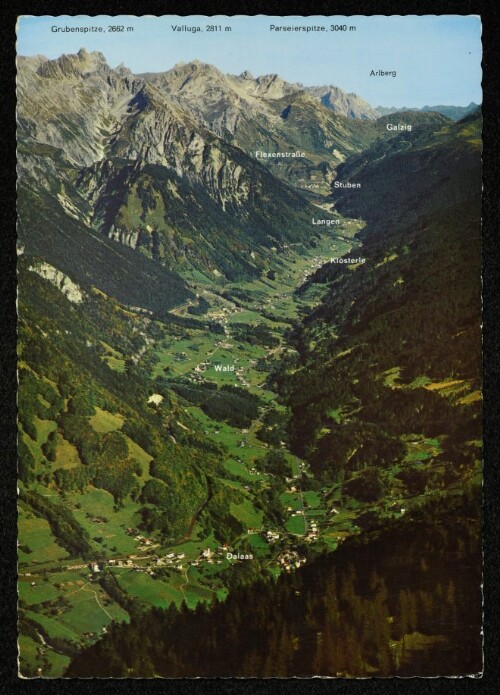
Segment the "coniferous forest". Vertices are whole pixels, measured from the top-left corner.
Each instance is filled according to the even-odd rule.
[[[129,625],[114,628],[100,642],[75,658],[66,675],[86,678],[98,672],[104,677],[181,677],[200,676],[277,677],[318,675],[346,677],[359,676],[429,676],[478,673],[481,668],[481,604],[480,525],[477,519],[477,491],[457,500],[444,498],[420,509],[402,523],[382,525],[359,539],[348,541],[336,553],[318,557],[308,566],[273,583],[259,581],[232,591],[225,603],[200,606],[192,613],[185,607],[134,613]]]

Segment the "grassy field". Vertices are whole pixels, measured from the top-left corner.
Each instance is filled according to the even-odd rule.
[[[27,617],[41,626],[50,636],[67,640],[78,643],[80,640],[80,634],[75,628],[65,625],[59,616],[55,617],[51,617],[36,611],[27,611]]]
[[[106,491],[91,487],[83,493],[77,493],[68,496],[73,506],[74,516],[84,529],[86,529],[92,538],[102,538],[102,542],[99,547],[108,551],[111,556],[136,552],[138,548],[137,541],[126,533],[126,529],[135,527],[138,521],[137,511],[140,505],[129,500],[119,511],[115,509],[113,496]],[[78,503],[81,508],[75,508]],[[104,523],[100,520],[104,518]]]
[[[56,448],[56,459],[53,465],[55,469],[59,468],[68,469],[75,468],[82,464],[76,447],[67,440],[60,434],[58,434]]]
[[[188,585],[184,590],[186,597],[186,601],[189,608],[195,608],[198,603],[203,602],[209,602],[213,599],[217,592],[213,590],[203,587],[199,586],[195,587]]]
[[[299,493],[284,492],[280,495],[280,499],[284,507],[287,508],[291,507],[292,511],[301,510],[302,508],[302,502],[301,497]]]
[[[57,425],[55,421],[49,420],[41,419],[36,416],[35,415],[34,420],[38,435],[38,441],[41,445],[46,442],[50,433],[57,429]]]
[[[47,669],[42,669],[42,675],[47,675],[53,678],[59,678],[63,676],[66,669],[71,659],[67,656],[51,650],[45,654],[47,654]]]
[[[18,526],[18,533],[20,541],[19,555],[18,556],[20,565],[41,563],[60,560],[67,558],[68,554],[62,547],[56,544],[56,540],[47,521],[30,513],[21,510],[19,515]],[[27,548],[32,552],[24,552]]]
[[[125,371],[125,360],[121,358],[116,357],[113,355],[109,355],[102,358],[112,370],[122,373]]]
[[[405,461],[410,462],[423,462],[440,454],[442,449],[439,440],[426,438],[416,438],[406,442],[407,448],[407,453],[405,457]]]
[[[123,424],[124,418],[119,414],[114,414],[95,406],[95,415],[90,416],[89,421],[93,429],[100,434],[104,434],[121,428]]]
[[[113,620],[119,622],[128,620],[128,614],[115,602],[110,598],[97,583],[85,585],[65,594],[72,604],[71,608],[60,617],[62,624],[70,626],[81,633],[87,632],[99,632]]]
[[[234,476],[241,478],[246,481],[251,482],[255,481],[256,476],[248,472],[248,468],[244,464],[234,460],[230,459],[224,461],[224,466],[229,473]]]
[[[186,582],[186,575],[173,569],[167,581],[153,578],[145,572],[131,570],[127,571],[114,570],[114,573],[121,587],[131,595],[148,604],[163,608],[167,608],[172,602],[179,606],[185,599],[189,607],[194,607],[201,600],[212,599],[213,593],[197,584],[191,584],[188,571],[188,582]]]
[[[57,429],[57,423],[52,420],[41,419],[34,415],[34,422],[37,432],[37,440],[32,440],[26,433],[22,432],[22,436],[24,441],[27,445],[35,459],[38,462],[45,460],[41,447],[47,440],[50,433]]]
[[[257,534],[249,534],[247,537],[247,541],[255,552],[257,556],[261,557],[269,555],[269,544],[261,535]]]
[[[319,493],[315,491],[306,491],[303,495],[305,503],[308,507],[315,508],[319,507],[321,503],[321,498]]]
[[[35,605],[47,600],[50,601],[55,599],[61,595],[61,590],[54,585],[55,580],[52,577],[52,581],[45,581],[40,577],[36,575],[28,577],[24,577],[20,579],[18,586],[19,599],[29,605]],[[34,582],[35,586],[32,585]]]
[[[294,516],[290,516],[286,522],[285,527],[288,532],[297,535],[304,535],[306,532],[306,524],[305,517],[301,514]]]
[[[62,676],[70,661],[69,657],[58,653],[47,647],[41,641],[36,641],[25,635],[20,634],[18,641],[20,656],[19,662],[20,668],[20,672],[25,676],[43,676],[47,677],[58,678]]]
[[[243,503],[237,504],[231,503],[230,507],[230,511],[233,516],[244,524],[248,528],[260,528],[262,525],[264,515],[262,511],[255,509],[250,500],[246,498]]]
[[[131,457],[138,461],[141,467],[142,473],[141,477],[143,481],[147,480],[151,477],[149,473],[149,464],[153,457],[149,454],[131,439],[126,435],[124,435],[127,442],[128,450]]]

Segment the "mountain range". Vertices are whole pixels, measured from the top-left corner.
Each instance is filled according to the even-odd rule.
[[[386,113],[333,86],[309,87],[273,76],[229,75],[197,60],[164,72],[133,75],[124,65],[111,69],[101,53],[84,50],[52,60],[39,56],[18,59],[19,404],[19,594],[20,670],[24,676],[145,677],[437,676],[481,671],[480,521],[481,369],[480,281],[481,113],[473,104],[466,115],[440,107]]]
[[[253,79],[247,73],[235,78],[197,61],[154,75],[133,76],[125,67],[110,69],[102,54],[84,51],[49,61],[40,57],[19,59],[18,89],[19,95],[18,120],[20,195],[31,199],[24,212],[47,220],[43,236],[63,234],[58,219],[69,217],[74,231],[68,243],[80,246],[80,251],[58,243],[44,246],[58,256],[52,258],[82,281],[98,277],[119,294],[119,286],[107,264],[115,252],[124,258],[123,265],[130,265],[133,257],[148,276],[181,292],[170,271],[179,268],[199,270],[230,279],[257,276],[273,261],[274,248],[308,240],[314,209],[305,197],[313,188],[327,193],[336,165],[377,139],[390,137],[383,120],[370,120],[373,115],[355,95],[347,95],[331,88],[306,90],[274,75]],[[101,264],[85,266],[87,235],[99,235]],[[258,158],[258,152],[302,151],[303,157],[284,160]],[[31,232],[28,243],[37,254],[45,241]],[[110,240],[117,241],[128,249],[108,251]],[[433,122],[440,117],[430,113],[418,122]],[[151,287],[149,309],[155,306],[156,289]],[[216,231],[222,226],[228,228],[224,240]],[[130,248],[140,253],[140,259],[127,252]],[[321,95],[329,93],[327,108]],[[79,256],[78,268],[71,260]]]

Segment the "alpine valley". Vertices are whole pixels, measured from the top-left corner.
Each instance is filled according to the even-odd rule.
[[[19,665],[23,677],[156,677],[425,676],[478,674],[481,670],[481,304],[480,289],[481,117],[479,108],[378,109],[332,85],[309,87],[273,76],[229,75],[197,60],[162,73],[132,74],[126,67],[110,68],[102,53],[82,51],[50,60],[40,56],[18,58],[19,415]]]

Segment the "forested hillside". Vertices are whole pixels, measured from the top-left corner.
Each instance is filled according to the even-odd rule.
[[[411,490],[429,491],[475,475],[478,471],[481,403],[480,287],[477,281],[481,269],[478,241],[480,226],[480,149],[478,143],[480,120],[477,116],[424,137],[417,130],[389,141],[376,159],[365,155],[344,168],[365,186],[361,192],[339,195],[337,205],[343,210],[360,211],[369,223],[362,232],[364,264],[348,266],[332,263],[324,265],[300,291],[319,283],[328,288],[322,303],[293,334],[300,357],[296,362],[282,367],[275,382],[292,410],[291,437],[297,454],[307,457],[316,472],[356,497],[375,500],[389,493],[396,484]],[[401,172],[412,179],[397,196],[393,193],[401,179]]]
[[[359,539],[347,541],[337,553],[321,556],[309,566],[270,584],[262,582],[232,592],[224,604],[200,607],[193,614],[182,608],[137,615],[128,626],[114,627],[106,637],[76,658],[65,675],[87,678],[97,671],[105,677],[153,677],[226,676],[239,677],[336,676],[441,676],[459,673],[477,674],[481,667],[480,625],[481,619],[479,525],[477,519],[478,498],[475,494],[458,503],[452,499],[430,504],[412,513],[412,518],[377,529]]]

